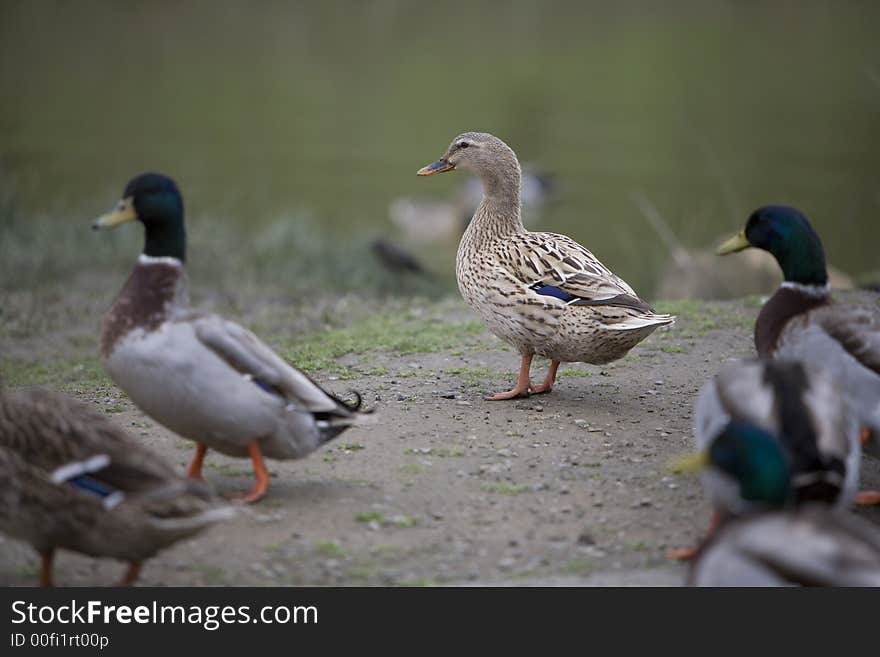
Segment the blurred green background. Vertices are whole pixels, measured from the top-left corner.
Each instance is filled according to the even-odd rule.
[[[525,161],[536,162],[559,178],[558,201],[545,208],[538,229],[569,233],[649,297],[668,254],[631,198],[637,192],[649,199],[685,246],[706,246],[739,227],[756,205],[785,202],[802,208],[820,230],[832,263],[854,275],[877,269],[880,198],[880,5],[871,2],[743,1],[581,3],[528,0],[509,2],[375,0],[362,2],[4,2],[0,3],[0,273],[3,287],[35,285],[90,268],[114,267],[133,258],[142,237],[132,228],[96,237],[88,229],[91,218],[116,201],[129,177],[148,169],[176,177],[186,197],[193,267],[204,277],[223,271],[296,289],[394,289],[394,281],[379,269],[367,246],[377,235],[400,240],[389,218],[389,203],[400,197],[446,197],[461,183],[464,173],[419,180],[416,169],[439,156],[457,133],[468,130],[490,131],[506,140]],[[455,241],[442,247],[412,246],[451,290]]]

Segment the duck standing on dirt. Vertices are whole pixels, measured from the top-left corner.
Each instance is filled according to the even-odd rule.
[[[830,291],[823,247],[819,237],[806,217],[794,208],[786,206],[765,206],[753,212],[743,230],[720,246],[717,252],[724,256],[753,246],[768,251],[774,256],[783,272],[784,280],[776,292],[763,306],[756,320],[754,337],[757,354],[763,358],[786,358],[808,362],[829,372],[841,388],[859,418],[864,452],[880,458],[880,317],[869,309],[833,301]],[[880,503],[880,493],[863,493],[859,501]]]
[[[461,294],[494,335],[516,347],[522,357],[517,383],[511,390],[491,395],[488,400],[504,400],[552,391],[560,361],[602,364],[619,359],[659,326],[673,324],[674,317],[657,313],[633,291],[631,287],[605,267],[591,252],[567,236],[551,233],[526,231],[521,220],[520,187],[521,169],[514,151],[492,134],[469,132],[456,136],[441,159],[420,169],[418,175],[427,176],[457,169],[468,171],[481,178],[483,197],[459,244],[456,262],[456,274]],[[530,365],[535,353],[552,360],[543,383],[533,386],[530,380]]]
[[[217,505],[206,485],[177,475],[169,464],[136,441],[101,414],[62,395],[41,390],[14,392],[0,390],[0,531],[31,544],[42,557],[40,585],[51,586],[54,554],[57,549],[67,549],[95,557],[108,557],[130,562],[121,585],[130,585],[137,579],[143,562],[165,548],[233,515],[232,508]]]
[[[130,221],[141,221],[145,230],[145,246],[130,276],[103,320],[100,356],[107,372],[141,410],[169,429],[197,443],[196,453],[187,473],[193,478],[201,478],[202,462],[209,447],[233,457],[251,457],[256,484],[240,501],[253,502],[264,496],[270,478],[262,457],[298,460],[366,417],[359,398],[351,405],[331,395],[302,372],[287,363],[249,331],[219,316],[194,312],[189,308],[187,275],[184,267],[185,243],[183,200],[174,181],[163,175],[150,173],[130,180],[117,207],[94,222],[94,229],[111,228]]]

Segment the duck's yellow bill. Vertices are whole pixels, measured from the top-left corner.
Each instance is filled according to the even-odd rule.
[[[428,176],[456,169],[454,165],[442,158],[418,170],[417,175],[422,176]]]
[[[716,251],[716,255],[725,255],[743,250],[750,247],[751,245],[745,235],[745,231],[742,231],[721,244]]]
[[[137,219],[137,214],[134,208],[132,198],[128,197],[120,201],[113,210],[97,218],[92,225],[92,230],[111,229],[123,224]]]
[[[676,474],[698,471],[704,469],[710,465],[708,454],[705,450],[673,459],[668,465],[669,469]]]

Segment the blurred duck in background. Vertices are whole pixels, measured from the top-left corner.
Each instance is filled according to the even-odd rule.
[[[31,544],[41,557],[40,585],[53,585],[53,564],[56,550],[65,549],[96,557],[109,557],[130,563],[120,585],[132,585],[138,578],[143,562],[163,549],[233,515],[233,509],[218,505],[205,484],[177,475],[169,463],[138,443],[103,415],[60,394],[39,390],[11,392],[0,389],[0,531]]]
[[[393,200],[389,208],[390,220],[400,231],[406,241],[416,243],[451,241],[459,239],[471,220],[482,199],[482,187],[479,179],[468,177],[450,200],[443,201],[413,198],[401,198]],[[532,164],[524,164],[522,172],[522,187],[521,191],[522,217],[524,225],[531,226],[539,223],[542,210],[557,197],[559,187],[555,176]]]

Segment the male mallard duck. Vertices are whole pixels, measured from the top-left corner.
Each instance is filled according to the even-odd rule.
[[[302,372],[287,363],[249,331],[218,316],[190,311],[187,290],[183,200],[174,181],[161,174],[142,174],[129,182],[117,207],[94,222],[94,229],[109,228],[138,219],[145,227],[146,244],[132,272],[103,321],[101,337],[101,358],[110,376],[144,412],[169,429],[198,443],[195,455],[188,471],[190,477],[200,478],[203,459],[209,447],[230,456],[251,458],[257,482],[242,501],[253,502],[264,496],[270,479],[262,458],[295,459],[303,457],[358,422],[364,416],[359,395],[355,404],[347,404],[324,390]]]
[[[31,544],[42,556],[41,585],[51,586],[53,558],[56,548],[68,549],[95,557],[111,557],[131,564],[121,583],[128,586],[136,580],[143,561],[170,545],[232,515],[231,509],[216,506],[206,486],[175,474],[170,465],[137,442],[99,413],[62,395],[45,391],[13,392],[0,390],[0,531]]]
[[[620,358],[659,326],[673,323],[673,316],[656,314],[626,283],[605,267],[584,247],[564,235],[527,231],[522,224],[520,205],[520,165],[514,152],[501,140],[489,134],[468,132],[455,138],[442,158],[418,171],[419,175],[426,176],[456,169],[467,170],[481,178],[484,196],[461,240],[456,261],[456,271],[460,292],[493,334],[520,350],[521,364],[517,383],[511,390],[490,396],[489,400],[501,400],[549,392],[554,383],[560,361],[603,364]],[[552,359],[544,383],[533,387],[530,382],[530,364],[535,353]]]
[[[795,361],[752,361],[729,363],[705,386],[696,400],[693,434],[698,453],[694,459],[686,459],[679,464],[683,469],[713,465],[703,471],[702,480],[714,509],[709,531],[710,536],[723,518],[766,508],[768,493],[762,487],[767,481],[777,485],[776,494],[769,502],[778,506],[816,501],[842,509],[852,502],[858,485],[860,450],[858,423],[829,374]],[[694,548],[669,551],[668,556],[684,559],[693,556]]]
[[[774,256],[782,270],[784,281],[759,312],[755,327],[755,343],[758,354],[764,358],[787,358],[809,362],[831,372],[860,419],[866,451],[880,458],[880,325],[880,319],[869,310],[833,301],[830,294],[823,247],[817,234],[805,216],[796,209],[785,206],[766,206],[752,212],[744,230],[717,248],[721,256],[753,246],[768,251]],[[871,498],[865,493],[859,500],[880,502],[880,493]]]
[[[689,586],[880,586],[880,530],[852,515],[837,513],[820,504],[810,504],[797,509],[763,513],[734,520],[724,525],[699,552],[690,567],[687,580]]]
[[[860,447],[858,422],[829,374],[796,361],[767,361],[751,360],[726,364],[704,387],[695,404],[694,437],[696,447],[705,454],[737,443],[724,431],[732,423],[745,423],[763,429],[779,447],[789,473],[793,502],[820,501],[838,508],[846,508],[852,501],[858,486]],[[704,484],[716,510],[739,515],[763,504],[763,499],[752,500],[735,476],[724,468],[724,459],[718,456],[719,468],[705,471]],[[727,436],[719,442],[719,436]]]

